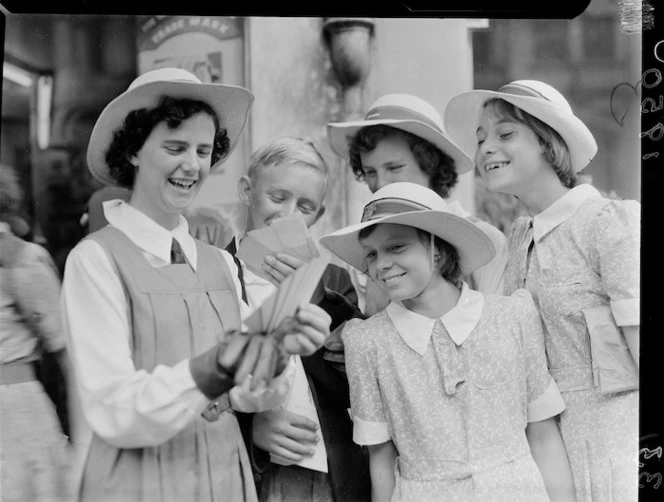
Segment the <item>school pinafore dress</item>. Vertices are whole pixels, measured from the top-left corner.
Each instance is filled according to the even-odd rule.
[[[238,302],[231,273],[217,249],[197,240],[198,266],[195,272],[188,263],[152,268],[137,246],[121,231],[110,225],[89,236],[104,248],[118,272],[125,289],[132,328],[131,346],[136,369],[150,372],[158,365],[172,365],[210,349],[223,338],[225,332],[240,327],[241,322]],[[93,433],[80,488],[80,499],[84,501],[155,501],[164,502],[198,501],[253,501],[257,499],[248,457],[235,415],[231,411],[227,392],[218,399],[222,411],[216,420],[210,421],[200,416],[167,442],[159,445],[125,449],[112,446]]]
[[[578,185],[535,218],[522,217],[515,221],[510,233],[510,260],[505,275],[505,294],[524,287],[531,291],[540,311],[545,331],[545,341],[549,367],[566,403],[566,409],[560,416],[560,428],[572,470],[578,502],[636,501],[638,497],[638,370],[620,331],[619,326],[638,325],[639,283],[639,206],[637,202],[604,199],[591,185]]]

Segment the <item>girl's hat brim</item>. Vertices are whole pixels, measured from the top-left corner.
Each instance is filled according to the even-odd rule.
[[[408,132],[431,143],[454,160],[455,169],[459,175],[473,169],[474,162],[444,129],[442,125],[442,119],[431,105],[416,97],[404,94],[390,94],[380,98],[375,102],[367,113],[365,119],[360,121],[336,122],[326,124],[331,147],[336,154],[347,159],[350,157],[349,150],[349,141],[364,127],[379,125],[385,125]]]
[[[217,114],[221,128],[226,129],[230,143],[229,152],[210,168],[216,169],[228,158],[235,148],[246,124],[254,97],[252,93],[244,87],[211,83],[203,83],[192,74],[184,70],[173,68],[164,68],[145,73],[134,80],[129,89],[109,103],[101,113],[93,129],[87,149],[87,165],[93,176],[106,185],[117,186],[109,171],[109,167],[105,159],[106,154],[116,131],[121,128],[128,114],[135,110],[155,107],[162,96],[197,100],[207,103]]]
[[[343,261],[363,272],[367,271],[365,252],[360,244],[359,235],[362,230],[373,225],[389,223],[413,227],[435,235],[455,247],[459,255],[459,264],[463,274],[469,274],[489,262],[495,255],[495,248],[489,236],[470,220],[454,213],[447,203],[431,190],[412,183],[399,182],[390,184],[376,192],[365,207],[362,222],[346,227],[321,238],[320,243]],[[421,197],[417,197],[418,192],[432,192],[439,200],[425,200]],[[400,201],[404,202],[402,209],[419,205],[422,209],[399,211]]]
[[[582,171],[592,160],[597,152],[597,144],[592,134],[585,124],[575,115],[566,100],[554,89],[546,84],[535,81],[516,81],[505,85],[497,91],[483,90],[474,90],[461,93],[450,100],[444,112],[444,122],[446,129],[468,155],[474,157],[477,149],[476,131],[483,106],[487,101],[496,98],[510,103],[545,123],[561,135],[567,146],[570,154],[571,166],[574,172]]]

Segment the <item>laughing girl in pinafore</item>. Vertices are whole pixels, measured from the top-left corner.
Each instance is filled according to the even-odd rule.
[[[524,204],[530,216],[516,219],[510,233],[510,255],[505,280],[506,294],[524,286],[531,292],[539,307],[546,334],[545,338],[549,368],[566,402],[566,409],[561,415],[560,427],[571,464],[578,501],[637,501],[638,473],[639,249],[640,205],[637,201],[606,199],[589,184],[582,184],[577,173],[587,166],[598,149],[590,130],[574,114],[568,102],[557,90],[541,81],[523,80],[512,82],[495,91],[471,90],[452,99],[445,112],[446,127],[466,151],[475,154],[476,164],[489,190],[513,194]]]
[[[190,206],[210,172],[230,155],[244,126],[254,96],[242,87],[202,83],[193,75],[181,69],[165,68],[139,75],[126,92],[107,105],[97,121],[89,143],[87,161],[92,174],[104,184],[132,189],[130,201],[113,200],[103,203],[108,225],[88,236],[73,249],[67,259],[62,296],[63,315],[84,416],[92,432],[79,494],[81,501],[253,501],[257,498],[247,454],[233,409],[257,411],[279,404],[288,390],[290,370],[286,370],[288,353],[309,354],[321,346],[329,331],[329,316],[317,306],[304,304],[288,329],[281,327],[283,338],[242,332],[243,305],[231,255],[191,237],[182,212]]]

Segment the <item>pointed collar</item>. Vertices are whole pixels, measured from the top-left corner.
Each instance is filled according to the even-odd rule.
[[[445,328],[456,345],[461,345],[468,337],[479,321],[483,306],[484,294],[471,289],[464,281],[458,303],[449,311],[440,318]],[[406,309],[401,303],[391,302],[386,309],[386,311],[401,337],[408,346],[421,355],[425,354],[435,323],[437,319],[432,319]]]
[[[176,228],[170,231],[158,224],[143,213],[121,200],[116,199],[103,202],[104,213],[109,223],[121,230],[142,250],[160,259],[166,263],[170,263],[170,255],[172,243],[172,239],[176,239],[180,245],[190,265],[196,271],[197,261],[197,251],[194,239],[189,235],[188,222],[181,214]]]
[[[533,221],[533,234],[535,242],[539,241],[547,234],[574,214],[583,203],[590,198],[602,196],[595,188],[588,184],[581,184],[571,189],[542,212],[534,216]]]

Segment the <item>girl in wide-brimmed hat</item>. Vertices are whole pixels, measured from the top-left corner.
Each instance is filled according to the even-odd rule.
[[[436,108],[420,97],[404,93],[394,93],[381,96],[370,106],[363,120],[329,123],[327,127],[328,136],[333,150],[347,161],[358,180],[365,181],[372,193],[392,182],[413,182],[432,189],[445,199],[449,198],[461,175],[473,170],[473,160],[461,149],[443,127],[443,120]],[[456,201],[450,201],[449,206],[461,216],[469,218],[490,237],[497,252],[490,262],[474,271],[466,278],[471,287],[485,293],[496,293],[502,291],[504,270],[507,262],[507,239],[501,231],[489,223],[473,216]],[[366,294],[360,296],[366,311],[370,314],[383,307],[387,300],[370,281],[366,287]],[[363,292],[365,277],[356,273],[355,281]]]
[[[579,173],[590,163],[597,151],[597,145],[590,131],[574,113],[565,98],[550,85],[535,80],[521,80],[506,84],[497,91],[478,90],[462,93],[451,100],[445,112],[446,127],[465,151],[474,156],[477,167],[490,190],[513,194],[523,203],[530,216],[515,220],[510,235],[510,256],[505,279],[506,294],[525,286],[537,300],[546,333],[546,344],[549,367],[568,407],[561,415],[561,430],[572,468],[578,501],[636,500],[638,480],[638,416],[639,304],[639,202],[605,199],[592,185],[580,183]]]
[[[530,293],[521,289],[509,297],[482,294],[469,288],[460,278],[487,263],[496,253],[489,237],[472,222],[455,214],[441,197],[426,187],[406,182],[395,182],[375,192],[365,207],[361,222],[323,237],[320,243],[350,265],[366,273],[386,289],[391,301],[386,309],[365,320],[350,320],[342,332],[350,390],[355,442],[369,446],[373,496],[375,500],[436,501],[523,501],[572,500],[574,486],[555,418],[565,407],[559,392],[547,370],[541,322]]]
[[[187,70],[164,68],[144,73],[103,110],[93,129],[86,158],[92,174],[105,185],[131,189],[130,201],[112,200],[103,203],[108,225],[84,238],[69,254],[65,269],[62,300],[64,324],[69,340],[84,415],[92,431],[80,492],[80,500],[173,501],[256,500],[256,492],[246,450],[233,409],[256,411],[278,405],[288,392],[288,372],[282,374],[288,353],[309,354],[319,348],[329,331],[329,316],[316,305],[303,305],[285,338],[242,332],[242,315],[246,312],[233,258],[226,252],[191,238],[183,212],[189,208],[210,172],[231,155],[246,121],[254,96],[242,87],[203,83]]]

